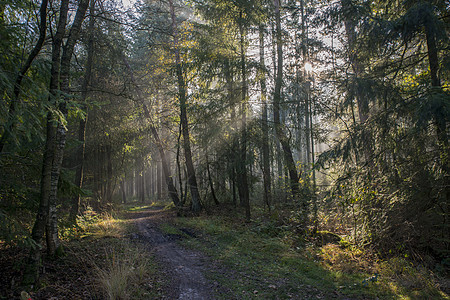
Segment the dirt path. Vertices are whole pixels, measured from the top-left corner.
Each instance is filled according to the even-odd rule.
[[[194,299],[198,300],[205,299],[215,299],[212,291],[216,288],[215,284],[208,281],[204,276],[206,269],[211,267],[210,260],[201,253],[181,247],[172,236],[163,233],[158,226],[172,218],[171,213],[157,208],[149,210],[143,211],[131,214],[130,217],[136,224],[138,229],[138,233],[131,236],[146,243],[149,248],[160,261],[165,273],[169,280],[170,284],[167,297],[169,299]]]

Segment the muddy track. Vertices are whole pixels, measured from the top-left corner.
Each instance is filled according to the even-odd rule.
[[[152,251],[160,263],[163,269],[164,275],[169,282],[169,286],[167,290],[167,299],[214,299],[213,291],[217,288],[216,284],[208,281],[204,275],[205,271],[212,266],[210,259],[198,252],[181,247],[173,236],[165,234],[159,229],[160,224],[171,218],[171,213],[157,208],[136,213],[133,213],[129,216],[135,223],[139,233],[131,235],[133,239],[138,239],[146,244],[150,251]]]

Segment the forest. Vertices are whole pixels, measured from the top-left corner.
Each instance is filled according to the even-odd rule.
[[[450,291],[450,1],[441,0],[1,0],[0,5],[0,275],[0,299],[449,299]],[[177,266],[194,271],[178,275]]]

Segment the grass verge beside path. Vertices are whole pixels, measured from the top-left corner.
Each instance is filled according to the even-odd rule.
[[[56,259],[43,258],[43,273],[34,291],[29,291],[32,299],[36,300],[41,299],[162,299],[164,282],[159,274],[159,267],[149,252],[137,241],[130,242],[127,233],[135,231],[133,224],[122,216],[124,214],[110,213],[97,214],[93,211],[87,211],[77,221],[77,226],[61,230],[64,255]],[[19,290],[13,286],[9,291],[0,289],[0,299],[18,299]],[[21,260],[14,265],[6,266],[13,273],[15,268],[17,278],[20,278],[20,271],[27,258],[25,252]],[[1,253],[8,253],[7,249],[0,249]],[[16,248],[16,251],[24,251]]]
[[[302,247],[293,247],[289,232],[266,230],[267,226],[259,222],[245,223],[229,218],[218,216],[203,216],[192,218],[179,218],[170,223],[164,224],[160,227],[168,234],[178,234],[185,246],[197,249],[207,254],[224,266],[225,271],[212,271],[206,275],[231,291],[229,295],[223,295],[222,299],[251,299],[255,298],[266,299],[421,299],[450,299],[434,286],[421,282],[422,286],[406,288],[385,275],[392,271],[392,267],[382,270],[382,275],[374,274],[380,270],[376,269],[369,273],[359,268],[357,264],[352,264],[352,254],[330,244],[324,247],[309,246],[305,243]],[[196,238],[191,238],[185,234],[186,230],[196,233]],[[347,266],[338,268],[338,264]],[[416,272],[414,276],[421,275]]]

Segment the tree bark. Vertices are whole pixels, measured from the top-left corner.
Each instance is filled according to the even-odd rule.
[[[56,152],[57,142],[57,130],[53,123],[54,117],[50,110],[47,114],[47,132],[40,187],[40,201],[37,216],[32,231],[32,238],[36,245],[31,249],[28,263],[24,274],[23,283],[26,286],[33,285],[39,277],[39,269],[41,258],[41,251],[44,234],[48,225],[50,208],[55,200],[51,198],[56,196],[57,184],[59,175],[58,156]],[[62,0],[61,3],[59,19],[56,33],[53,39],[52,52],[52,62],[50,84],[50,103],[56,105],[56,99],[59,86],[60,64],[60,57],[62,42],[67,20],[69,0]],[[47,237],[48,244],[50,237]]]
[[[273,110],[274,122],[275,130],[283,152],[290,179],[290,185],[292,194],[294,199],[297,199],[299,191],[299,179],[296,168],[291,149],[289,144],[289,140],[280,121],[280,111],[281,93],[283,65],[283,58],[282,43],[281,28],[280,7],[279,0],[274,0],[275,10],[276,34],[277,60],[277,71],[275,83]]]
[[[181,204],[184,204],[183,189],[182,172],[180,160],[180,151],[181,145],[180,141],[182,133],[181,126],[181,121],[179,124],[179,130],[177,142],[176,162],[178,173],[179,186],[180,190],[180,195],[181,199],[180,200]]]
[[[159,161],[157,162],[156,175],[156,189],[157,201],[162,200],[162,174],[162,167],[163,163],[162,161],[161,152],[160,155],[161,161]],[[152,135],[154,136],[154,134],[152,131]]]
[[[138,195],[140,202],[143,203],[145,202],[145,180],[144,163],[142,158],[140,158],[139,161],[139,178],[138,185],[139,183]]]
[[[90,82],[92,72],[92,68],[94,51],[94,38],[93,33],[95,21],[94,14],[95,16],[95,1],[90,1],[90,15],[88,29],[89,35],[87,49],[87,58],[84,77],[81,89],[82,89],[80,103],[81,101],[83,107],[86,111],[85,117],[80,119],[78,133],[78,139],[81,144],[76,151],[76,162],[77,162],[75,178],[75,186],[81,189],[83,183],[84,161],[86,133],[86,128],[88,117],[87,106],[85,105],[88,93],[88,89]],[[70,219],[74,223],[79,212],[80,202],[80,194],[78,194],[72,198],[72,205],[70,213]]]
[[[109,143],[105,146],[106,162],[106,172],[105,193],[105,199],[107,204],[111,204],[112,202],[112,196],[114,188],[113,185],[113,178],[112,157],[112,151],[110,143],[110,141],[107,142]]]
[[[439,66],[438,51],[436,43],[435,28],[432,28],[432,25],[428,23],[425,23],[426,43],[427,43],[428,55],[430,70],[431,81],[432,87],[438,88],[440,91],[442,88],[441,83],[438,74]],[[440,113],[435,113],[434,117],[434,121],[436,129],[437,136],[439,143],[442,168],[448,177],[450,170],[450,153],[449,140],[447,132],[447,120],[438,115]],[[436,111],[441,111],[440,109]]]
[[[234,149],[237,149],[237,143],[234,141],[233,136],[235,134],[237,134],[236,122],[235,101],[235,97],[233,85],[233,73],[228,58],[224,62],[224,69],[227,91],[229,106],[231,107],[230,112],[231,126],[232,132],[232,142],[233,144],[232,155],[230,158],[231,163],[230,177],[229,175],[230,181],[230,188],[232,191],[232,200],[235,207],[237,206],[236,187],[236,166],[238,162],[236,158],[237,154],[234,153]]]
[[[127,202],[125,186],[125,179],[122,179],[120,183],[121,195],[122,199],[122,203],[126,204]]]
[[[238,184],[238,190],[241,204],[245,208],[246,219],[250,220],[251,216],[249,196],[249,192],[246,161],[247,159],[247,122],[246,118],[247,110],[247,79],[245,53],[245,37],[243,19],[243,13],[241,9],[240,14],[239,28],[240,40],[241,79],[242,80],[241,87],[241,107],[240,111],[241,117],[241,138],[239,147],[240,153],[239,161],[237,166]]]
[[[355,84],[359,86],[359,79],[363,76],[364,67],[358,55],[357,42],[356,21],[352,15],[348,15],[344,21],[344,25],[348,44],[348,58],[354,74]],[[369,104],[366,98],[361,95],[360,88],[356,85],[355,97],[358,111],[359,121],[360,124],[365,124],[369,117]],[[362,127],[363,130],[362,137],[364,141],[364,148],[363,150],[365,162],[368,166],[373,166],[373,156],[372,149],[373,143],[371,135]],[[341,0],[341,5],[345,11],[350,12],[352,4],[350,0]]]
[[[186,87],[185,81],[184,80],[178,42],[178,31],[174,6],[172,0],[169,0],[170,10],[172,22],[172,33],[174,41],[174,50],[176,71],[178,86],[178,93],[180,105],[180,121],[182,125],[183,141],[183,145],[188,176],[188,181],[191,193],[192,201],[191,210],[198,213],[202,208],[200,195],[198,189],[197,181],[192,156],[190,142],[190,138],[187,114]]]
[[[271,177],[270,168],[269,145],[268,120],[267,103],[267,92],[265,74],[265,62],[264,55],[265,57],[264,44],[264,26],[260,24],[259,31],[259,37],[260,41],[259,46],[260,63],[261,75],[260,83],[261,91],[261,99],[262,109],[261,122],[262,136],[261,143],[262,169],[263,175],[264,197],[264,201],[269,211],[271,210]]]
[[[206,163],[208,180],[210,187],[211,191],[211,195],[216,206],[220,204],[216,196],[216,195],[212,178],[210,170],[210,166],[208,156],[208,148],[206,145],[205,151],[206,159]]]
[[[57,212],[56,208],[57,202],[57,188],[63,157],[66,140],[66,127],[60,120],[56,126],[56,141],[54,153],[54,159],[52,163],[52,180],[49,198],[49,216],[46,230],[47,244],[47,250],[50,255],[55,255],[56,251],[59,246],[57,219]],[[70,76],[70,63],[73,53],[75,45],[78,39],[82,23],[89,4],[89,0],[80,0],[75,17],[70,30],[69,36],[65,45],[64,44],[62,55],[60,59],[60,90],[67,95],[70,93],[70,86],[69,82]],[[63,99],[59,104],[59,109],[65,119],[67,115],[67,99]],[[55,55],[55,59],[59,60],[59,49],[58,51],[58,56]],[[61,38],[60,45],[57,47],[61,47],[62,40]],[[62,30],[64,31],[65,27],[64,23]],[[57,82],[55,87],[57,88]],[[50,126],[54,126],[52,123]]]

